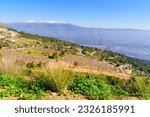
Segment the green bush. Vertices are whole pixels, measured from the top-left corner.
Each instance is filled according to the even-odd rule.
[[[44,91],[46,88],[44,84],[43,83],[43,82],[37,80],[35,81],[30,81],[22,77],[11,77],[7,75],[0,75],[0,88],[6,89],[5,90],[0,92],[0,98],[12,96],[13,95],[18,96],[19,99],[41,99],[44,95]]]
[[[150,99],[150,78],[148,77],[139,77],[133,76],[132,78],[128,79],[123,79],[115,78],[107,77],[107,79],[111,85],[114,85],[112,86],[116,89],[113,89],[113,92],[119,96],[119,95],[126,96],[130,95],[131,96],[137,96],[141,98],[148,99]]]
[[[57,53],[58,52],[54,53],[47,58],[53,59],[57,59],[61,56]]]
[[[108,84],[103,80],[91,78],[87,78],[83,76],[81,76],[76,78],[70,83],[69,88],[69,89],[75,92],[76,93],[80,93],[85,95],[89,97],[89,99],[90,99],[99,100],[97,99],[103,100],[107,100],[112,98],[111,86]]]
[[[136,90],[135,95],[136,95],[145,99],[150,99],[150,78],[146,78],[142,77],[144,78],[140,77],[134,77],[131,79],[133,86],[134,84],[134,86]]]
[[[115,94],[113,95],[117,95],[119,97],[129,96],[129,93],[118,86],[114,87],[112,87],[112,92]]]

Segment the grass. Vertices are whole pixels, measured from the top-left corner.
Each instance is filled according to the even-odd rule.
[[[53,70],[46,68],[45,67],[44,71],[33,71],[31,75],[30,73],[30,77],[33,79],[27,80],[22,77],[11,77],[7,75],[2,75],[0,78],[0,87],[6,89],[6,91],[0,92],[0,96],[1,98],[10,96],[14,95],[19,96],[19,99],[41,99],[44,95],[44,93],[48,90],[50,90],[54,92],[58,92],[61,94],[65,94],[67,89],[68,84],[70,81],[72,77],[72,72],[68,71],[65,71],[61,69],[55,69]]]
[[[111,77],[110,77],[102,75],[96,75],[81,73],[82,74],[77,73],[67,70],[63,70],[64,66],[58,65],[60,66],[46,65],[40,65],[43,63],[39,63],[39,65],[32,63],[28,63],[24,68],[22,65],[10,62],[10,61],[3,59],[3,60],[0,65],[0,89],[5,89],[0,92],[0,98],[12,96],[14,95],[18,97],[18,99],[41,99],[43,98],[46,91],[49,90],[54,92],[58,92],[61,94],[66,94],[68,89],[76,93],[79,93],[86,96],[90,99],[97,99],[95,100],[101,99],[99,100],[113,99],[114,96],[119,98],[127,96],[135,96],[140,98],[141,99],[150,99],[150,80],[149,76],[142,76],[144,77],[134,76],[128,80]]]
[[[52,69],[49,68],[51,67],[45,67],[44,70],[47,77],[47,83],[51,86],[51,90],[56,91],[54,92],[59,92],[60,94],[64,94],[67,89],[67,87],[69,83],[73,77],[73,73],[71,71],[67,71],[60,68]]]
[[[33,54],[40,55],[48,57],[51,55],[49,54],[48,53],[37,50],[29,50],[25,52],[28,54]]]
[[[145,99],[150,99],[150,79],[148,78],[139,78],[137,77],[133,80],[135,80],[134,85],[135,85],[137,90],[138,90],[137,95],[138,95],[144,98]]]
[[[6,91],[2,92],[1,93],[1,97],[10,96],[17,93],[18,92],[24,92],[21,94],[19,93],[20,100],[21,99],[27,99],[33,96],[29,96],[33,93],[34,97],[34,98],[31,99],[36,99],[38,93],[34,95],[35,91],[40,93],[45,91],[43,90],[39,90],[41,89],[41,85],[38,83],[41,83],[44,85],[45,89],[46,90],[50,90],[56,92],[60,92],[58,93],[63,94],[66,92],[68,84],[72,78],[73,76],[72,72],[70,71],[66,71],[59,68],[60,66],[57,68],[53,68],[49,66],[42,67],[45,65],[42,66],[41,63],[38,63],[38,66],[32,62],[30,63],[28,63],[24,66],[18,65],[14,63],[14,64],[6,60],[1,63],[0,65],[0,73],[2,76],[0,82],[0,83],[7,82],[9,88]],[[19,90],[22,88],[18,85],[22,84],[20,82],[18,83],[16,79],[17,79],[21,81],[23,80],[18,79],[18,77],[23,79],[25,78],[29,79],[23,84],[30,84],[29,82],[34,81],[32,85],[29,87],[30,86],[26,86],[31,93],[31,94],[28,94],[27,90],[21,89],[23,90]],[[37,83],[36,87],[34,84],[35,81]],[[12,86],[14,82],[15,87],[12,87]],[[23,98],[21,97],[23,94]],[[34,87],[31,87],[32,86],[34,86]],[[12,94],[10,93],[13,92]],[[39,68],[36,68],[37,67]],[[12,80],[9,80],[10,79]],[[8,82],[9,81],[11,82]]]
[[[44,98],[44,93],[48,90],[55,92],[59,92],[61,94],[66,94],[68,89],[76,93],[84,95],[89,99],[96,100],[105,100],[114,99],[114,97],[117,97],[117,99],[121,99],[122,97],[131,96],[135,96],[140,98],[141,99],[150,99],[150,80],[148,77],[144,78],[138,77],[131,77],[133,78],[127,80],[101,75],[95,75],[79,73],[74,73],[70,71],[66,71],[62,69],[58,68],[52,68],[47,66],[42,69],[37,69],[32,71],[30,75],[26,78],[22,76],[15,76],[15,77],[7,75],[1,74],[0,77],[0,89],[5,89],[0,92],[0,98],[13,96],[14,95],[18,97],[18,99],[40,99]]]
[[[121,93],[120,91],[119,94],[120,96],[122,91],[123,94],[127,94],[125,93],[127,92],[129,96],[136,96],[142,99],[150,99],[150,78],[148,77],[141,77],[133,76],[133,77],[127,80],[123,79],[115,78],[108,77],[107,79],[109,82],[109,83],[113,85],[113,88],[114,86],[116,90],[114,90],[116,93],[117,89],[121,89]]]
[[[0,61],[0,74],[7,74],[11,76],[21,76],[23,74],[24,68],[23,66],[18,65],[18,63],[11,62],[11,61],[4,58],[2,58],[4,59]]]

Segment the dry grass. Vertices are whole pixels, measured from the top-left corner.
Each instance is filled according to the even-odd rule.
[[[2,58],[0,61],[0,73],[3,74],[7,74],[11,76],[19,76],[23,75],[23,71],[24,67],[16,64],[17,63],[15,63],[11,61],[9,60],[11,59]]]
[[[58,67],[57,65],[52,63],[52,65],[50,64],[45,65],[44,67],[38,70],[34,70],[31,75],[32,76],[30,76],[32,80],[34,79],[38,80],[42,80],[47,87],[48,89],[46,90],[50,90],[55,92],[59,92],[61,94],[66,94],[67,92],[67,88],[68,84],[73,77],[73,72],[68,70],[64,70],[63,67],[64,66],[59,65]]]
[[[105,61],[99,61],[96,59],[91,59],[86,57],[80,56],[79,56],[70,55],[66,56],[62,58],[61,58],[60,62],[64,63],[62,62],[66,63],[67,67],[69,63],[69,66],[74,66],[74,62],[77,62],[78,64],[78,66],[71,69],[71,70],[79,72],[98,74],[102,74],[110,76],[113,76],[126,79],[130,78],[130,74],[127,74],[125,70],[121,68],[117,67],[116,67],[113,65],[112,65]]]
[[[48,81],[49,83],[52,87],[54,91],[57,91],[61,93],[62,94],[63,92],[64,94],[67,89],[67,86],[70,81],[73,77],[73,73],[71,71],[67,71],[62,69],[64,67],[62,66],[55,66],[55,68],[53,68],[50,66],[45,66],[43,70],[44,70],[45,73],[48,77]]]

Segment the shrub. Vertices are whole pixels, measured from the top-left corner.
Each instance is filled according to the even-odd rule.
[[[35,66],[34,62],[29,62],[31,63],[27,63],[26,66],[28,68],[34,68]]]
[[[30,81],[22,77],[13,77],[6,75],[0,75],[0,88],[4,88],[5,90],[0,92],[0,98],[12,96],[13,95],[18,96],[19,99],[41,99],[44,95],[44,90],[46,89],[44,84],[42,84],[44,83],[38,80],[34,81],[35,80],[31,81]]]
[[[67,71],[63,70],[60,68],[52,69],[48,67],[45,67],[44,70],[46,74],[47,78],[47,80],[51,90],[53,91],[60,92],[61,94],[65,93],[65,92],[67,89],[68,84],[72,78],[73,77],[73,73],[71,71]]]
[[[42,62],[40,62],[35,65],[38,67],[42,67]]]
[[[118,86],[114,86],[116,87],[112,87],[112,92],[115,93],[113,94],[118,96],[121,97],[128,96],[129,94],[129,93]]]
[[[78,67],[78,62],[76,60],[74,63],[75,68],[77,65]]]
[[[1,45],[0,43],[0,50],[3,46],[2,43]]]
[[[134,77],[130,80],[132,80],[132,84],[133,84],[136,90],[135,95],[136,95],[145,99],[150,99],[150,78],[135,77]]]
[[[69,88],[69,89],[75,92],[76,93],[80,93],[85,95],[89,97],[89,99],[94,99],[99,100],[97,99],[104,100],[111,99],[112,97],[111,88],[112,87],[103,80],[98,79],[90,78],[87,79],[86,77],[82,76],[76,78],[70,83]]]
[[[10,60],[3,58],[3,61],[0,61],[0,74],[7,74],[11,76],[18,76],[21,75],[19,76],[23,75],[23,72],[24,66],[19,65],[15,62],[13,62]]]
[[[57,53],[53,53],[53,54],[48,57],[48,58],[52,59],[56,59],[56,60],[61,56]]]
[[[141,98],[148,99],[150,99],[150,78],[146,77],[137,77],[135,76],[127,80],[126,79],[122,79],[107,77],[108,81],[110,81],[108,82],[116,88],[112,90],[114,91],[113,92],[117,94],[117,95],[124,96],[130,95],[131,96],[137,96]]]

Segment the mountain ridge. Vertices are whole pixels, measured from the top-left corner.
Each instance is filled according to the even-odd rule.
[[[57,38],[61,40],[70,41],[79,44],[85,45],[94,46],[104,49],[109,50],[114,52],[118,52],[125,55],[137,58],[148,60],[150,60],[150,32],[149,30],[129,29],[112,29],[96,28],[92,28],[77,26],[72,24],[50,23],[37,23],[33,22],[35,23],[22,23],[6,24],[10,27],[20,31],[24,31],[30,33],[39,35],[44,36],[50,37]]]
[[[38,23],[53,24],[67,24],[75,26],[84,28],[99,29],[114,30],[130,30],[145,31],[150,31],[149,29],[145,29],[135,28],[110,28],[112,27],[108,28],[110,27],[106,28],[102,27],[86,26],[82,26],[75,24],[64,22],[60,22],[51,20],[45,21],[44,20],[42,21],[31,20],[27,20],[27,21],[16,22],[4,23],[3,24],[7,25],[11,24],[15,24],[22,23],[22,24],[27,23]]]

